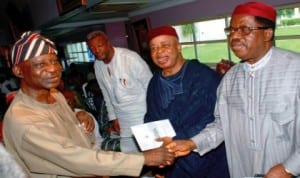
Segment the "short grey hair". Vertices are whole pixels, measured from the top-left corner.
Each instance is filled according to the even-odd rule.
[[[96,37],[97,36],[102,36],[106,39],[108,39],[106,34],[102,31],[100,30],[96,30],[98,31],[93,31],[88,34],[86,38],[86,41],[88,41]]]

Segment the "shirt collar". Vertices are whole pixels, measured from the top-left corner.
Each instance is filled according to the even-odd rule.
[[[250,63],[245,62],[243,65],[244,70],[250,72],[255,71],[263,67],[267,64],[270,59],[273,49],[273,46],[260,60],[253,64],[248,64]]]

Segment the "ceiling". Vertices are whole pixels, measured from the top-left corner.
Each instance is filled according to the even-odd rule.
[[[192,1],[190,0],[89,0],[85,0],[87,4],[81,5],[66,13],[63,13],[59,18],[52,21],[43,25],[43,33],[47,33],[47,35],[53,37],[57,36],[61,36],[64,34],[76,31],[82,27],[96,26],[100,26],[106,23],[116,22],[121,21],[128,21],[131,17],[170,7],[178,5]]]
[[[50,0],[46,1],[30,0],[3,0],[2,6],[0,6],[0,44],[9,44],[18,38],[19,34],[12,35],[12,23],[21,32],[27,30],[31,30],[34,23],[29,19],[35,19],[30,16],[29,5],[37,1],[44,4],[52,3],[54,8],[58,7],[54,3],[59,2],[65,3],[66,7],[71,7],[66,11],[62,11],[59,16],[41,24],[37,28],[44,34],[51,38],[61,38],[65,39],[72,35],[76,37],[76,35],[84,32],[83,30],[90,28],[104,28],[104,24],[109,23],[124,21],[124,22],[132,20],[132,17],[175,6],[191,2],[196,0]],[[70,6],[68,3],[72,3],[76,2]],[[46,16],[48,14],[40,14]]]

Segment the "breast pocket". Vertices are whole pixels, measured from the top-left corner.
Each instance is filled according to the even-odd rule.
[[[289,134],[293,128],[293,124],[296,116],[294,108],[291,106],[286,105],[282,104],[283,105],[279,105],[272,107],[274,108],[273,113],[272,111],[270,115],[271,119],[271,128],[270,126],[271,132],[271,136],[276,137],[276,139],[285,139],[283,140],[289,139]]]
[[[124,77],[121,77],[116,80],[115,81],[114,94],[115,98],[118,103],[129,102],[133,101],[133,100],[139,96],[142,90],[142,86],[140,86],[140,84],[133,79],[132,79],[127,76],[122,76]]]

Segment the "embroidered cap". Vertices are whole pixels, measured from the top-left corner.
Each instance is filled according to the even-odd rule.
[[[148,34],[148,42],[149,42],[154,38],[161,35],[168,35],[176,37],[178,40],[178,36],[176,31],[173,27],[169,26],[160,26],[162,27],[155,28],[151,30],[150,31]]]
[[[12,65],[15,65],[20,63],[26,60],[39,56],[46,54],[57,54],[57,51],[54,42],[44,37],[38,33],[37,33],[29,31],[28,32],[24,32],[21,37],[13,46],[11,54]]]
[[[63,91],[62,93],[66,99],[75,99],[76,98],[74,93],[71,91]]]
[[[235,8],[232,14],[232,16],[234,15],[241,14],[245,14],[249,15],[258,16],[264,18],[265,18],[274,22],[276,22],[276,10],[272,7],[264,3],[260,2],[248,2],[239,5]]]

